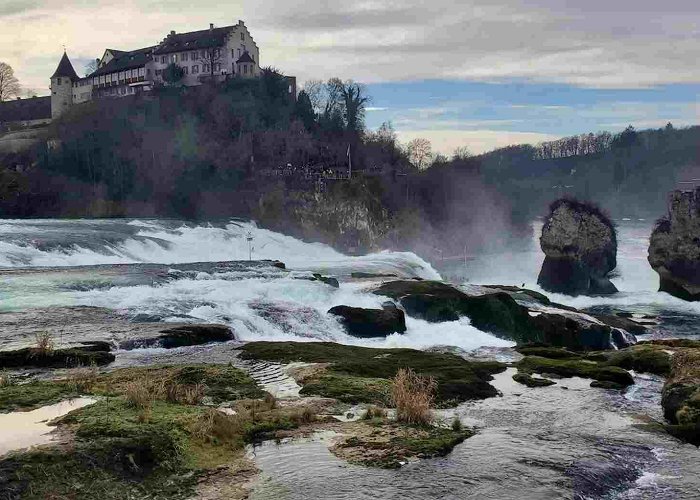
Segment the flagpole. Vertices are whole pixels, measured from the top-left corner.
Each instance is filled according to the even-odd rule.
[[[349,143],[347,152],[348,160],[348,178],[351,179],[352,173],[352,167],[351,152],[351,148]]]

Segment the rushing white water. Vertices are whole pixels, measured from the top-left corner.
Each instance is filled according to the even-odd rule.
[[[482,346],[509,346],[513,344],[471,327],[467,319],[443,324],[432,324],[407,317],[406,335],[393,335],[381,340],[360,340],[347,335],[336,319],[326,313],[335,305],[378,308],[385,299],[367,292],[368,283],[345,280],[339,289],[314,281],[304,280],[313,272],[347,278],[354,272],[390,274],[405,278],[441,279],[439,275],[429,264],[412,253],[387,251],[358,257],[348,257],[323,244],[311,243],[259,228],[251,222],[231,221],[220,224],[190,225],[175,221],[6,221],[0,225],[0,266],[32,268],[50,266],[41,272],[9,276],[0,287],[0,309],[83,305],[109,308],[129,315],[169,321],[196,321],[229,324],[241,340],[323,340],[354,344],[423,348],[438,345],[451,345],[466,349],[475,349]],[[253,259],[275,259],[283,261],[292,272],[269,273],[247,269],[227,271],[207,270],[184,276],[174,269],[170,273],[171,279],[155,283],[131,283],[119,286],[109,268],[66,268],[72,266],[136,263],[176,263],[245,260],[252,254]]]

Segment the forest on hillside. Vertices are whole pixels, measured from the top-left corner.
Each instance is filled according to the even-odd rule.
[[[402,146],[389,122],[375,131],[366,130],[363,113],[370,98],[361,84],[334,79],[308,87],[292,100],[285,77],[269,67],[256,79],[233,78],[222,83],[189,88],[174,83],[157,88],[149,95],[92,101],[75,107],[52,124],[32,150],[0,156],[0,217],[171,217],[205,219],[234,216],[258,220],[263,225],[296,236],[330,243],[344,250],[361,251],[392,247],[429,255],[437,249],[447,255],[498,247],[527,230],[530,218],[542,214],[550,201],[565,194],[595,201],[616,216],[658,217],[663,214],[667,192],[683,179],[700,177],[697,171],[700,127],[636,131],[631,127],[621,134],[589,134],[544,144],[511,146],[476,157],[458,150],[452,158],[431,154],[424,141]]]
[[[637,131],[631,126],[615,136],[607,132],[570,137],[537,145],[520,145],[496,150],[478,157],[484,182],[492,186],[510,201],[514,214],[524,220],[541,214],[552,199],[565,195],[596,202],[617,218],[657,218],[665,213],[668,192],[675,189],[688,189],[700,183],[700,127],[675,128],[669,123],[665,128]]]

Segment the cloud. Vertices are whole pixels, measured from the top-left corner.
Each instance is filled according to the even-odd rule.
[[[352,3],[336,0],[232,0],[224,8],[216,0],[125,0],[121,2],[70,0],[4,0],[0,10],[0,45],[5,48],[2,58],[13,65],[22,82],[29,86],[47,86],[37,75],[50,74],[55,68],[39,61],[34,54],[53,55],[57,62],[64,43],[72,56],[87,59],[99,56],[106,47],[137,48],[157,43],[172,29],[179,31],[193,30],[213,23],[224,26],[245,19],[261,49],[262,64],[272,65],[303,79],[336,76],[367,82],[400,81],[423,79],[457,79],[496,82],[520,79],[536,82],[560,82],[595,88],[626,88],[652,86],[667,83],[700,83],[700,69],[695,62],[700,58],[700,11],[695,0],[589,0],[585,2],[562,2],[558,0],[472,0],[456,3],[450,0],[362,0]]]
[[[465,146],[474,154],[478,154],[502,147],[515,144],[532,144],[555,139],[559,136],[534,132],[521,132],[494,130],[465,130],[443,129],[427,129],[423,130],[399,130],[397,134],[400,141],[406,143],[414,138],[421,137],[430,140],[434,151],[450,156],[457,147]]]

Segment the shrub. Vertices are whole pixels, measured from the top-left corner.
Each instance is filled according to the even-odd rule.
[[[9,387],[15,385],[15,382],[9,371],[8,371],[4,369],[0,372],[0,388],[7,387]]]
[[[54,351],[55,345],[53,337],[50,332],[46,331],[35,333],[35,351],[39,354],[46,355],[50,355]]]
[[[376,418],[381,419],[385,419],[387,416],[387,412],[385,409],[375,406],[369,406],[365,412],[362,416],[362,420],[371,420]]]
[[[144,410],[150,408],[155,398],[148,384],[143,380],[136,380],[126,383],[124,390],[124,394],[127,402],[130,406]]]
[[[397,373],[392,382],[392,391],[391,398],[397,413],[396,418],[400,422],[417,425],[428,425],[432,423],[433,419],[433,415],[430,409],[434,401],[436,386],[436,380],[432,377],[425,377],[417,374],[410,368],[406,369],[402,368]]]
[[[177,403],[189,405],[197,405],[201,404],[205,396],[206,386],[202,383],[187,385],[170,382],[172,383],[165,384],[163,392],[166,400],[173,403]]]
[[[80,393],[84,393],[90,391],[97,381],[98,372],[96,367],[94,366],[87,368],[79,368],[73,371],[68,378],[68,382],[75,392]]]
[[[451,425],[451,429],[456,432],[461,432],[463,429],[463,425],[459,417],[455,416],[453,421]]]

